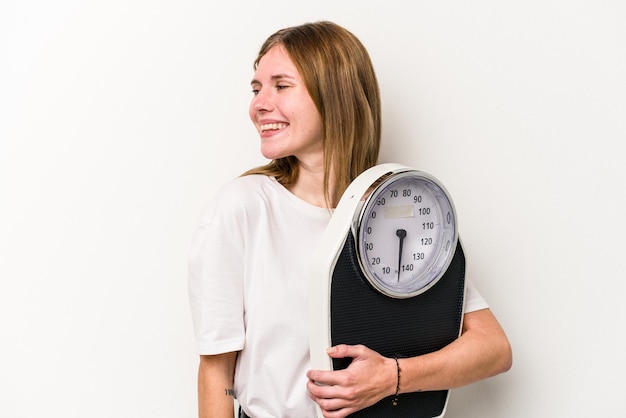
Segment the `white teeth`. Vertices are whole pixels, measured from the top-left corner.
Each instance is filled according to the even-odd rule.
[[[274,130],[279,130],[284,128],[288,125],[285,123],[267,123],[269,124],[264,124],[260,125],[260,129],[263,133],[263,131]]]

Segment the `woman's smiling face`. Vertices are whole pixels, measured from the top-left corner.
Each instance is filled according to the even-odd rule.
[[[280,44],[269,50],[260,60],[251,84],[254,95],[250,105],[249,112],[250,117],[261,137],[261,151],[264,157],[271,159],[275,159],[294,156],[301,161],[314,159],[323,162],[323,149],[322,145],[323,131],[322,120],[318,110],[309,94],[304,81],[286,51]]]

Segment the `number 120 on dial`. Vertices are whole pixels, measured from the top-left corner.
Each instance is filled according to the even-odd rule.
[[[368,281],[379,291],[389,296],[399,298],[412,297],[425,291],[436,283],[446,270],[454,254],[458,237],[455,211],[451,200],[446,190],[434,177],[422,172],[413,170],[393,174],[373,190],[365,201],[355,220],[359,263]]]

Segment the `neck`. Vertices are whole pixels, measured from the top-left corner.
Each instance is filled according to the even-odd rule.
[[[327,208],[328,206],[324,189],[324,171],[323,164],[310,165],[300,162],[299,166],[298,177],[295,183],[287,187],[289,191],[303,200],[315,206]],[[329,192],[333,195],[334,186],[331,175],[331,180],[329,186]]]

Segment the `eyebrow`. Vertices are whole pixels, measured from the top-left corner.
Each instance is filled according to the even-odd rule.
[[[271,80],[279,80],[286,79],[293,80],[296,78],[295,77],[285,74],[278,74],[270,77]],[[253,79],[250,84],[262,84],[259,80],[255,79]]]

